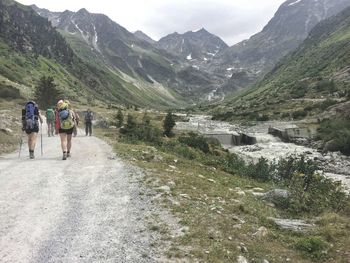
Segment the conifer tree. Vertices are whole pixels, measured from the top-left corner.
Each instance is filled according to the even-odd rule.
[[[121,110],[119,109],[116,116],[117,122],[117,127],[119,127],[119,128],[123,125],[124,117],[124,116]]]
[[[176,124],[173,116],[171,112],[168,112],[168,113],[165,118],[163,123],[164,133],[167,137],[169,137],[173,136],[173,134],[172,130],[175,125]]]
[[[61,98],[61,92],[57,89],[57,85],[54,82],[54,78],[51,76],[42,76],[39,81],[38,84],[35,89],[34,97],[36,101],[41,108],[46,109],[55,105],[57,101]]]

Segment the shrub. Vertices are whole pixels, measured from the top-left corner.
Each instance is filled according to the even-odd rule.
[[[180,136],[178,139],[179,142],[186,145],[200,150],[205,153],[209,153],[210,150],[209,145],[204,137],[198,135],[192,132],[187,135],[189,136]]]
[[[20,91],[18,89],[11,86],[5,85],[0,84],[0,98],[13,99],[17,99],[21,98]]]
[[[334,151],[339,151],[346,155],[350,155],[350,120],[346,119],[336,119],[332,120],[325,120],[321,122],[320,127],[317,134],[317,138],[329,143],[325,143],[324,150],[329,151],[327,150]]]
[[[157,128],[152,126],[149,119],[144,119],[143,123],[137,123],[133,116],[129,114],[127,118],[127,122],[125,126],[125,127],[120,130],[121,134],[124,138],[129,140],[132,141],[140,141],[149,142],[157,144],[161,144],[161,131]]]
[[[329,99],[326,100],[319,104],[320,109],[324,111],[325,110],[331,106],[335,105],[336,103],[337,105],[337,101]]]
[[[296,243],[295,247],[299,250],[305,255],[314,259],[320,260],[324,260],[328,258],[327,253],[327,251],[330,247],[330,245],[320,237],[308,237],[300,240]]]
[[[268,121],[269,120],[269,116],[265,114],[261,115],[259,115],[256,120],[259,121]]]
[[[119,109],[116,116],[117,123],[116,121],[116,126],[120,128],[123,124],[124,118],[124,116],[121,110]]]
[[[173,136],[173,134],[172,130],[175,125],[176,124],[173,116],[171,112],[168,112],[168,113],[165,118],[163,123],[164,133],[167,137],[169,137]]]
[[[295,111],[292,113],[292,117],[295,119],[299,119],[303,118],[307,116],[307,111],[303,110],[298,110],[300,111]]]

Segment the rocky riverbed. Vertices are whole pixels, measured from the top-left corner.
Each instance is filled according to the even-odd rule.
[[[318,165],[321,173],[328,177],[342,181],[347,190],[350,191],[350,157],[345,156],[338,152],[333,152],[323,153],[312,147],[299,145],[292,143],[286,143],[268,133],[268,127],[277,125],[281,127],[296,123],[286,122],[263,122],[250,126],[242,126],[225,122],[216,121],[212,121],[209,116],[196,115],[198,116],[190,116],[188,122],[177,122],[175,129],[180,130],[185,130],[199,132],[203,134],[210,134],[215,133],[220,134],[228,134],[232,133],[243,132],[255,137],[257,138],[257,143],[253,145],[244,145],[240,146],[230,145],[223,145],[224,147],[237,154],[248,162],[255,162],[261,157],[265,158],[271,162],[276,161],[280,158],[285,158],[291,155],[303,155],[308,159],[314,160]]]

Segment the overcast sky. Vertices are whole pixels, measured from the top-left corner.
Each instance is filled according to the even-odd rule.
[[[199,29],[203,27],[212,33],[223,39],[227,44],[231,45],[249,37],[255,33],[260,32],[270,19],[271,19],[278,8],[285,0],[113,0],[16,0],[25,5],[35,4],[39,7],[48,9],[52,11],[63,11],[67,9],[72,11],[76,11],[84,7],[91,13],[103,13],[128,30],[132,32],[140,30],[156,40],[173,32],[183,33],[187,31]]]

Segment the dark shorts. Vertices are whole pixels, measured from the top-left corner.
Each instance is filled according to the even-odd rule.
[[[65,133],[69,135],[73,134],[73,132],[74,128],[72,128],[67,130],[61,129],[59,129],[59,133]]]
[[[27,135],[28,133],[28,135],[32,133],[38,133],[39,132],[39,128],[40,127],[36,126],[32,129],[26,129],[25,131]]]

